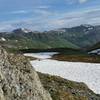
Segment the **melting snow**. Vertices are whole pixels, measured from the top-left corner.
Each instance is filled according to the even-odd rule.
[[[88,54],[95,54],[100,55],[100,49],[98,49],[88,52]]]
[[[2,37],[0,40],[2,41],[6,41],[6,39]]]
[[[29,54],[29,56],[39,57],[42,60],[37,60],[31,61],[32,66],[35,67],[36,70],[43,73],[48,73],[48,74],[60,76],[67,79],[79,82],[83,82],[87,84],[88,87],[96,93],[100,94],[100,64],[87,63],[75,62],[71,62],[61,61],[46,59],[47,58],[48,58],[52,55],[50,53],[41,54],[42,53],[37,53],[35,54]],[[46,56],[45,54],[46,54],[47,54]],[[50,54],[49,56],[48,54]]]
[[[43,53],[27,53],[23,55],[28,56],[34,57],[40,59],[44,59],[51,58],[54,54],[58,54],[58,52],[47,52]]]

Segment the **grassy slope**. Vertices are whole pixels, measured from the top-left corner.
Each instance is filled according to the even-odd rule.
[[[58,38],[51,38],[47,39],[41,38],[43,39],[39,38],[41,39],[28,38],[26,37],[16,38],[17,37],[9,39],[7,41],[0,43],[3,45],[10,51],[14,51],[22,49],[44,49],[59,48],[68,48],[79,49],[79,47],[64,39],[60,38],[56,37]]]
[[[38,73],[41,81],[46,90],[48,90],[50,93],[53,99],[54,100],[100,100],[100,95],[97,95],[90,90],[84,83],[80,83],[72,81],[67,80],[60,77],[47,75],[47,74]]]
[[[98,43],[97,43],[88,49],[90,51],[91,50],[100,49],[100,42]]]

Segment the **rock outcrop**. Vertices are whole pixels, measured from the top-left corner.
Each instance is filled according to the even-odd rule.
[[[32,67],[25,57],[19,54],[17,55],[12,54],[8,54],[1,46],[0,48],[0,100],[52,100],[51,97],[48,92],[44,89],[36,72]]]

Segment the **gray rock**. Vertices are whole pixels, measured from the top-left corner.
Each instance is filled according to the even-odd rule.
[[[1,46],[0,49],[0,100],[52,100],[50,94],[44,89],[36,72],[34,69],[24,56],[23,56],[19,54],[20,55],[8,54]]]

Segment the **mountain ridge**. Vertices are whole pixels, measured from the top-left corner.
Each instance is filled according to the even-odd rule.
[[[0,34],[0,38],[3,38],[7,41],[3,42],[6,45],[7,44],[12,47],[16,48],[17,46],[19,50],[20,49],[42,49],[59,48],[67,48],[80,49],[84,50],[87,49],[97,43],[100,42],[100,26],[85,25],[81,25],[79,26],[78,26],[70,28],[59,28],[58,30],[54,30],[42,32],[35,31],[31,31],[27,29],[22,29],[20,28],[12,31],[12,32],[9,33],[5,32],[7,33],[2,33]],[[16,44],[16,47],[15,46]]]

